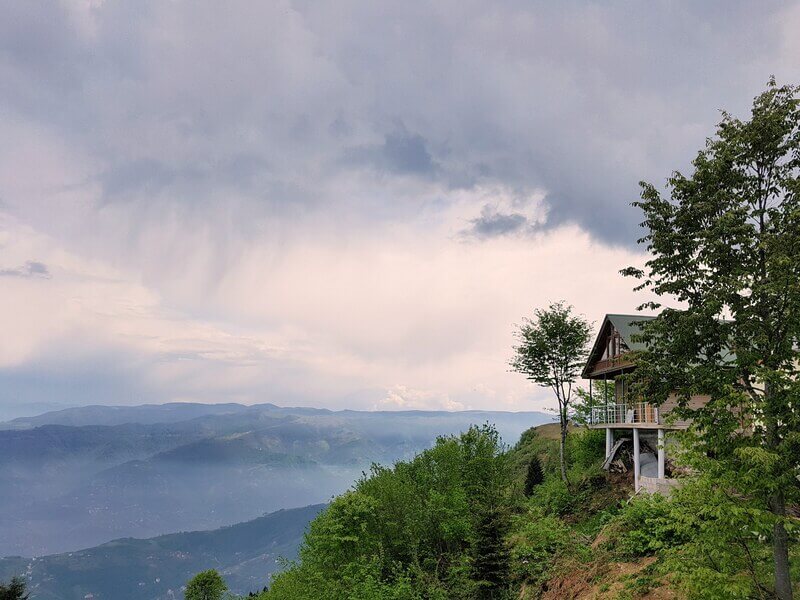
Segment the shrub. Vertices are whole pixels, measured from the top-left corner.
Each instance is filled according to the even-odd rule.
[[[545,514],[552,515],[562,516],[571,512],[575,497],[564,482],[558,477],[551,475],[544,480],[536,489],[532,498],[534,503],[542,509]]]
[[[14,576],[7,585],[0,582],[0,600],[26,600],[29,598],[29,594],[26,590],[26,585],[25,580],[18,576]]]
[[[556,559],[572,546],[570,530],[564,522],[552,515],[545,514],[540,507],[532,505],[528,511],[515,520],[515,533],[511,538],[511,574],[514,581],[519,583],[524,582],[539,584],[544,580]]]
[[[585,429],[568,437],[567,444],[567,452],[571,463],[575,466],[585,468],[590,468],[602,463],[605,453],[605,433],[601,430],[593,430]]]
[[[276,577],[265,599],[328,600],[334,598],[395,599],[505,598],[507,585],[508,551],[505,542],[509,526],[511,475],[505,451],[494,428],[486,426],[472,428],[458,437],[443,437],[430,449],[408,462],[399,462],[392,468],[374,466],[351,491],[338,497],[311,524],[300,553],[300,561]]]
[[[612,531],[616,529],[615,550],[622,557],[634,557],[651,555],[660,550],[676,546],[686,541],[687,533],[672,513],[673,507],[669,500],[660,495],[636,496],[625,505],[613,521]]]

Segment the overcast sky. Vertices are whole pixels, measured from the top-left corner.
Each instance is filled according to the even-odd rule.
[[[59,2],[4,2],[0,18],[0,411],[26,404],[127,404],[176,400],[260,402],[340,408],[487,408],[521,410],[552,406],[549,396],[508,371],[514,323],[552,300],[564,299],[597,324],[606,312],[629,312],[640,302],[617,270],[642,260],[634,201],[642,178],[661,185],[673,169],[685,169],[718,120],[720,108],[746,117],[750,102],[773,73],[780,82],[800,83],[800,5],[796,2],[350,2],[229,2],[66,0]]]

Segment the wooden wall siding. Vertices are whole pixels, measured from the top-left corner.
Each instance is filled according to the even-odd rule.
[[[670,421],[669,415],[671,411],[675,409],[678,405],[678,398],[676,394],[670,394],[660,408],[660,419],[661,423],[673,425],[677,427],[688,427],[690,421],[680,420]],[[693,410],[701,408],[710,400],[710,396],[706,395],[695,395],[690,398],[688,405]]]

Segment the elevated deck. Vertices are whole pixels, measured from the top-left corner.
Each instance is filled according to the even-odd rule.
[[[688,427],[688,423],[684,421],[673,421],[665,418],[666,416],[658,406],[645,402],[636,403],[610,403],[592,407],[591,412],[589,427],[595,429],[605,429],[609,428],[622,429],[684,429]]]

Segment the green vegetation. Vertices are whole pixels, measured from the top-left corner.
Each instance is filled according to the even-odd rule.
[[[312,524],[300,553],[300,561],[275,579],[265,598],[325,598],[451,598],[455,597],[503,598],[507,587],[508,551],[505,540],[510,525],[513,491],[509,459],[494,428],[472,428],[460,436],[440,438],[434,447],[409,462],[400,462],[392,469],[376,466],[356,484],[353,490],[339,497]]]
[[[529,463],[524,486],[524,493],[526,497],[532,497],[535,487],[541,484],[544,479],[544,475],[541,464],[541,461],[538,456],[533,456]]]
[[[759,528],[758,515],[741,511],[740,504],[703,474],[690,480],[670,498],[633,495],[629,479],[600,471],[605,440],[602,431],[576,430],[567,438],[570,488],[560,478],[559,428],[547,425],[527,431],[515,448],[504,449],[492,427],[474,428],[459,437],[441,438],[433,448],[391,469],[376,466],[349,492],[339,497],[312,522],[297,562],[287,563],[285,571],[275,577],[269,590],[259,593],[260,600],[417,599],[589,598],[606,599],[651,597],[702,599],[771,598],[775,592],[770,582],[770,544]],[[533,458],[542,467],[543,479],[526,498],[526,481]],[[800,574],[800,547],[793,541],[791,551],[794,581]]]

